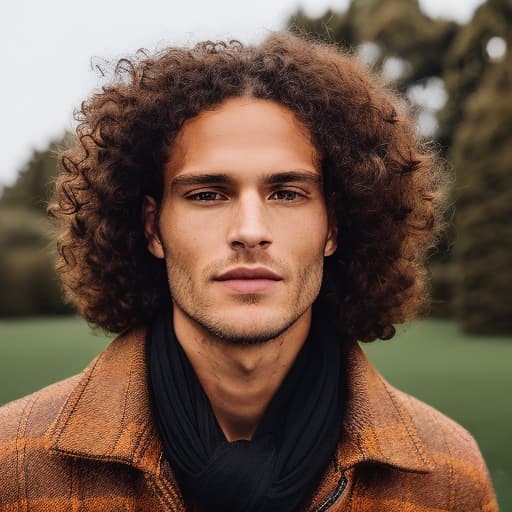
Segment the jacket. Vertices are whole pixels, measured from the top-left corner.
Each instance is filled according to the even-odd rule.
[[[93,512],[143,512],[168,511],[183,512],[191,509],[185,504],[169,463],[163,458],[161,443],[151,415],[144,347],[144,329],[135,329],[118,337],[80,374],[1,407],[0,412],[0,512]],[[391,386],[369,363],[358,345],[354,344],[348,353],[347,369],[348,387],[341,436],[337,451],[305,509],[310,512],[383,512],[498,511],[497,504],[485,463],[472,436],[458,424],[427,405]]]

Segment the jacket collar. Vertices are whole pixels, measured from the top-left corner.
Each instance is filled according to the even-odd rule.
[[[341,441],[338,446],[338,463],[342,471],[364,462],[380,463],[404,471],[427,473],[433,469],[433,463],[417,430],[410,415],[403,406],[403,393],[392,387],[370,363],[362,351],[358,343],[354,341],[346,346],[345,350],[347,379],[346,384],[347,393]]]
[[[49,432],[50,449],[69,456],[128,464],[158,478],[161,474],[162,448],[151,414],[144,344],[144,329],[135,329],[117,338],[88,366],[78,384],[70,394]],[[398,392],[388,384],[370,364],[356,342],[346,346],[347,370],[347,392],[342,439],[338,447],[338,465],[343,471],[363,462],[375,462],[405,471],[428,472],[432,465],[410,416],[401,405]]]
[[[149,474],[156,475],[160,474],[161,445],[155,430],[151,415],[144,345],[144,329],[135,329],[116,338],[85,370],[78,384],[72,391],[48,433],[51,450],[75,457],[129,464]]]

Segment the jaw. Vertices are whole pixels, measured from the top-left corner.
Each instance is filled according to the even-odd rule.
[[[255,294],[241,294],[227,298],[221,297],[212,297],[208,300],[192,301],[180,301],[178,297],[173,297],[174,311],[174,322],[179,324],[180,328],[196,338],[213,343],[247,346],[269,342],[282,335],[301,319],[312,307],[307,305],[302,307],[295,301],[291,309],[289,301],[285,301],[280,297],[272,297]]]
[[[253,318],[253,322],[249,324],[237,324],[237,330],[230,331],[222,337],[211,333],[211,327],[204,327],[201,322],[191,318],[195,331],[186,333],[183,328],[188,328],[192,325],[187,314],[175,305],[174,319],[176,334],[182,345],[186,345],[190,350],[186,350],[188,354],[205,360],[205,365],[217,368],[212,374],[218,375],[217,370],[223,368],[222,373],[227,373],[238,378],[252,379],[264,368],[273,368],[272,372],[278,371],[282,364],[283,360],[287,360],[290,354],[298,352],[309,334],[312,308],[310,307],[297,318],[291,318],[284,324],[282,315],[275,315],[282,322],[277,326],[276,319],[272,320],[271,329],[267,329],[267,335],[261,328],[261,323]]]
[[[294,324],[300,315],[295,312],[285,311],[270,304],[261,304],[259,300],[249,297],[244,297],[243,303],[224,307],[217,307],[209,311],[204,309],[192,315],[195,321],[206,336],[213,339],[217,338],[219,342],[237,345],[250,345],[259,344],[271,341],[280,336]]]

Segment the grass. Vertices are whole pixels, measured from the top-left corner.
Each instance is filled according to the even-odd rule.
[[[395,386],[410,393],[440,410],[467,428],[477,440],[489,467],[502,510],[512,510],[512,409],[510,396],[512,392],[512,337],[472,337],[461,335],[454,323],[445,321],[423,320],[401,327],[393,340],[363,345],[365,352],[382,374]],[[61,318],[10,320],[0,321],[0,405],[51,383],[81,371],[93,357],[105,347],[109,340],[101,334],[94,334],[82,320],[71,317]]]

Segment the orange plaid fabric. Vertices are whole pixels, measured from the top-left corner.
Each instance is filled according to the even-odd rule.
[[[81,374],[51,386],[0,408],[0,512],[87,512],[142,512],[195,510],[193,506],[185,503],[170,466],[163,458],[161,444],[152,420],[149,398],[144,348],[144,330],[137,329],[118,337]],[[309,503],[304,505],[304,510],[319,512],[438,512],[443,511],[478,512],[496,512],[498,508],[486,466],[475,441],[466,430],[439,412],[388,384],[368,362],[358,345],[354,344],[348,352],[348,396],[338,449]]]

